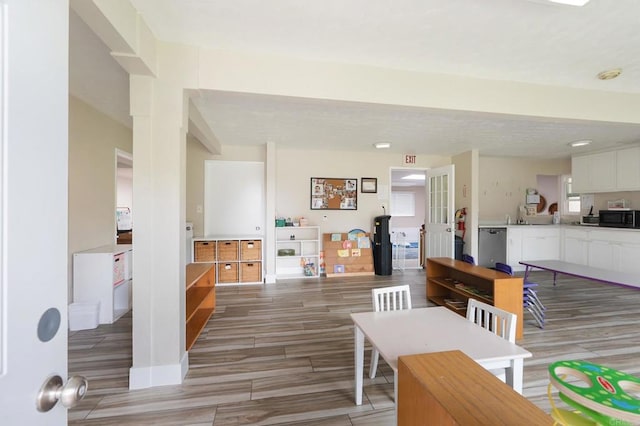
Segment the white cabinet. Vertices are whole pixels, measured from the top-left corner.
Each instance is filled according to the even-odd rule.
[[[618,191],[628,191],[640,189],[640,147],[633,147],[616,151],[616,162],[617,169],[616,186]]]
[[[553,260],[560,260],[560,229],[556,227],[536,226],[532,226],[523,228],[522,249],[522,258],[525,260],[540,260],[544,259]]]
[[[580,193],[607,192],[616,190],[617,167],[616,163],[617,155],[615,151],[608,151],[594,154],[572,157],[572,191]]]
[[[516,271],[520,271],[526,269],[519,262],[523,260],[560,260],[560,228],[555,226],[533,225],[528,226],[509,226],[507,232],[507,263]]]
[[[305,227],[276,227],[276,276],[278,279],[289,278],[313,278],[319,276],[320,246],[319,226],[307,226]]]
[[[619,245],[620,250],[618,254],[618,269],[620,272],[637,274],[640,269],[638,263],[640,259],[640,234],[639,234],[636,242],[623,242]]]
[[[583,265],[588,265],[589,263],[588,251],[589,243],[589,230],[576,228],[576,229],[564,229],[564,235],[562,247],[563,260],[567,262]]]
[[[640,269],[638,262],[640,258],[640,230],[568,226],[509,226],[507,240],[507,261],[514,270],[524,270],[523,266],[518,263],[523,260],[563,260],[571,263],[621,272],[637,274]]]
[[[604,230],[598,229],[590,233],[589,249],[589,266],[607,269],[620,272],[633,273],[637,273],[640,268],[638,265],[638,259],[640,259],[640,231],[624,230]]]
[[[590,165],[590,160],[589,156],[577,156],[571,158],[571,174],[572,180],[571,187],[573,192],[580,193],[588,193],[590,189],[590,181],[591,181],[589,169]]]
[[[640,147],[631,147],[618,150],[572,157],[572,191],[579,193],[589,193],[640,190]]]
[[[519,263],[522,259],[522,227],[508,227],[507,232],[507,263],[511,266],[514,271],[525,270],[524,266]]]
[[[111,324],[131,309],[132,261],[132,245],[109,245],[73,254],[73,286],[74,302],[99,302],[99,324]]]
[[[617,250],[616,243],[611,241],[599,239],[596,238],[589,241],[588,252],[588,266],[593,267],[611,270],[615,270],[614,263],[615,265],[615,253]]]

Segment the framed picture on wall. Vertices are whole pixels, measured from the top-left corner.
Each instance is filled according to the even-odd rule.
[[[357,210],[357,178],[326,178],[312,177],[310,188],[310,206],[311,210]]]
[[[363,177],[362,179],[361,177],[361,192],[364,193],[377,193],[377,178],[367,178]]]

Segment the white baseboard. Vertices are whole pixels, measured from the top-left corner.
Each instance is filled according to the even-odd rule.
[[[181,384],[189,368],[188,357],[188,352],[185,352],[179,364],[143,367],[134,367],[130,368],[129,383],[129,390],[141,389],[159,386]]]

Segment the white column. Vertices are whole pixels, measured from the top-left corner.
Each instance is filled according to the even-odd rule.
[[[136,225],[134,245],[133,318],[133,365],[130,372],[130,388],[134,389],[155,386],[181,383],[188,368],[188,359],[185,349],[184,320],[184,256],[185,180],[185,166],[186,136],[183,124],[185,107],[183,89],[176,84],[151,77],[131,76],[131,104],[134,121],[133,148],[134,163],[133,182],[133,204],[136,211]]]
[[[266,175],[265,184],[265,206],[266,228],[264,233],[265,237],[265,261],[266,268],[265,279],[265,283],[275,283],[276,279],[275,262],[276,264],[275,254],[276,238],[275,234],[276,196],[277,192],[276,183],[277,160],[276,149],[276,144],[273,142],[267,142],[266,147],[266,166],[265,171]]]

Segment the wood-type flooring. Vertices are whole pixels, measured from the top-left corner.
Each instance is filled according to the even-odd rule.
[[[410,283],[414,308],[428,306],[425,295],[425,272],[421,270],[393,271],[392,276],[381,276],[279,281],[272,285],[218,286],[216,311],[189,355],[190,369],[183,384],[136,390],[128,390],[128,373],[132,362],[131,343],[131,314],[126,315],[114,324],[69,333],[69,375],[82,374],[89,379],[89,390],[84,400],[69,412],[69,425],[266,425],[369,426],[394,425],[393,372],[381,358],[376,379],[364,379],[363,405],[354,405],[353,325],[348,314],[371,310],[371,288]],[[527,312],[524,318],[524,338],[516,342],[534,354],[524,362],[524,395],[546,412],[550,412],[547,366],[556,360],[583,359],[640,376],[640,290],[632,289],[561,276],[554,288],[550,272],[534,272],[531,279],[539,283],[538,294],[547,308],[545,329],[537,328]],[[553,403],[562,406],[556,391],[552,390]],[[370,350],[366,350],[365,367],[369,365]]]

